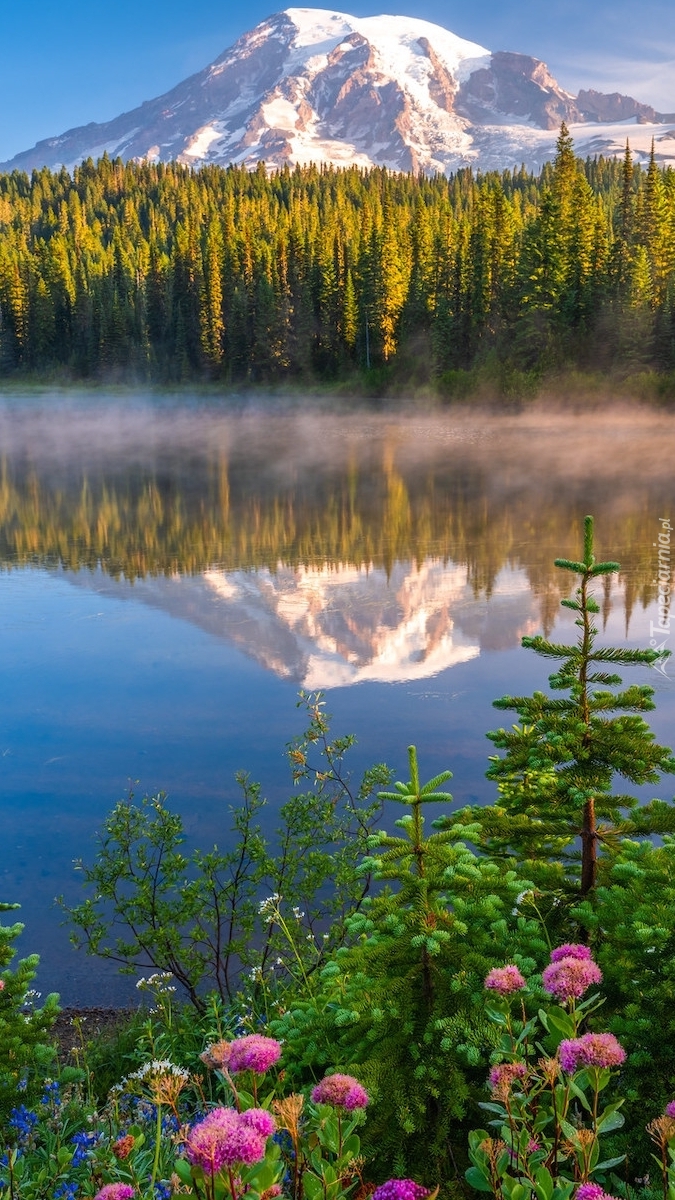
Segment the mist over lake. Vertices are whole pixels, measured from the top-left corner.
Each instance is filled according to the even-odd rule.
[[[407,744],[416,743],[425,778],[449,766],[455,802],[489,801],[495,788],[483,778],[491,748],[484,732],[510,720],[490,706],[503,693],[546,688],[546,664],[520,648],[520,637],[544,629],[562,641],[574,636],[573,615],[558,606],[566,580],[553,566],[554,557],[579,557],[584,514],[595,515],[598,554],[623,564],[618,584],[597,588],[603,641],[647,647],[656,617],[659,518],[673,517],[675,426],[671,416],[639,410],[567,415],[539,410],[501,417],[486,413],[304,415],[252,409],[229,416],[219,404],[166,397],[43,395],[37,398],[6,397],[0,408],[0,797],[4,847],[1,898],[21,903],[22,951],[41,954],[38,988],[59,991],[67,1003],[119,1002],[134,995],[133,982],[118,978],[114,967],[72,952],[53,899],[59,892],[75,903],[82,891],[72,860],[94,856],[94,834],[109,809],[132,788],[137,796],[164,788],[197,844],[228,841],[228,807],[238,802],[234,771],[248,769],[269,800],[269,822],[292,786],[283,746],[304,727],[296,705],[298,690],[324,690],[335,733],[354,732],[353,773],[384,760],[404,779]],[[673,742],[675,690],[667,674],[639,669],[624,678],[655,686],[657,707],[650,720],[659,741]]]

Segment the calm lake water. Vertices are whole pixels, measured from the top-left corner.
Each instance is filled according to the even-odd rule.
[[[304,726],[296,704],[298,689],[325,690],[335,732],[356,734],[353,771],[383,760],[406,778],[406,745],[416,742],[424,776],[450,767],[456,803],[491,800],[485,731],[505,721],[490,705],[497,696],[546,686],[547,665],[520,647],[520,637],[542,629],[573,637],[572,615],[559,607],[563,577],[553,566],[555,556],[579,557],[583,515],[595,514],[598,552],[622,562],[622,575],[607,593],[599,586],[604,640],[646,646],[655,614],[658,519],[674,515],[675,420],[666,414],[488,416],[273,415],[255,410],[233,416],[216,404],[100,395],[5,398],[0,404],[0,812],[3,847],[0,898],[20,902],[26,927],[20,950],[41,954],[39,989],[60,991],[66,1003],[120,1002],[134,994],[133,983],[71,949],[53,897],[62,892],[72,903],[84,895],[72,860],[93,858],[95,833],[108,810],[133,786],[137,795],[165,788],[195,844],[227,843],[228,805],[237,804],[234,771],[244,768],[262,783],[271,817],[291,788],[283,747]],[[655,732],[669,744],[675,737],[675,682],[642,668],[631,677],[656,687]],[[671,797],[672,782],[646,792]]]

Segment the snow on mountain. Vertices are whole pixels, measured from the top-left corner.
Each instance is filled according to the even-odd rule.
[[[524,164],[535,170],[552,156],[560,121],[568,122],[579,154],[622,154],[627,137],[637,157],[647,156],[654,136],[659,160],[675,163],[675,114],[661,114],[627,96],[584,90],[575,97],[559,85],[543,62],[525,55],[488,49],[460,38],[440,26],[413,17],[389,16],[359,18],[326,9],[290,8],[271,17],[246,34],[212,64],[167,93],[107,123],[86,125],[42,142],[0,166],[2,170],[73,166],[87,157],[113,156],[150,162],[175,160],[197,166],[209,163],[277,166],[312,162],[446,173],[468,165],[484,170]]]

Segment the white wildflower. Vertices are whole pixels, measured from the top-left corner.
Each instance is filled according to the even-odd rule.
[[[278,906],[282,898],[279,893],[274,893],[266,899],[260,902],[258,911],[260,916],[264,916],[269,920],[273,920]]]

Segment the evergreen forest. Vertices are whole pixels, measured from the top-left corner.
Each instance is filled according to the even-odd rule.
[[[0,377],[254,384],[376,381],[436,387],[443,395],[460,395],[472,372],[492,372],[495,379],[535,380],[563,371],[612,371],[617,377],[653,371],[667,380],[675,368],[675,171],[660,167],[654,151],[646,168],[633,162],[629,145],[622,160],[576,158],[570,133],[562,126],[555,159],[536,177],[523,168],[479,175],[465,168],[449,178],[312,166],[278,170],[206,167],[89,160],[74,169],[0,175]]]

